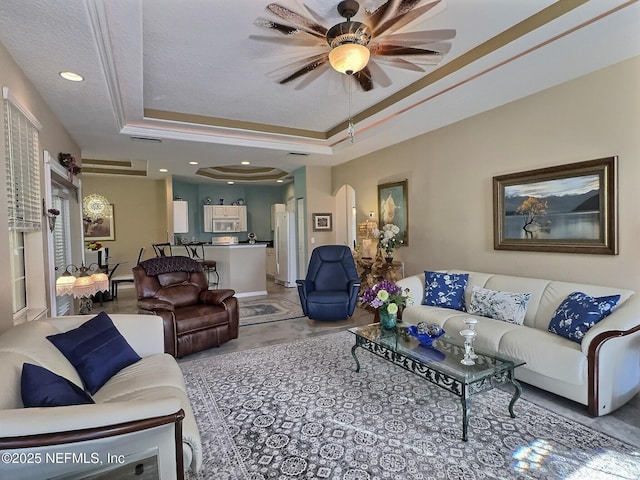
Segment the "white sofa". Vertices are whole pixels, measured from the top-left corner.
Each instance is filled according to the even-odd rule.
[[[588,413],[593,416],[608,414],[626,403],[640,391],[640,297],[632,291],[609,287],[449,269],[447,273],[470,273],[464,295],[466,305],[470,305],[473,286],[499,291],[530,294],[523,326],[446,308],[421,305],[425,287],[425,274],[404,278],[397,283],[404,288],[409,288],[414,298],[414,304],[405,308],[401,319],[411,325],[421,322],[438,323],[450,335],[458,335],[465,327],[464,319],[471,316],[478,319],[475,347],[479,352],[498,353],[524,360],[526,364],[516,369],[516,379],[588,406]],[[548,331],[548,326],[556,309],[567,296],[574,291],[580,291],[595,297],[620,294],[617,308],[608,316],[589,329],[580,344]]]
[[[82,382],[74,367],[46,337],[76,328],[93,316],[73,316],[52,318],[18,325],[0,335],[0,445],[3,460],[0,464],[0,478],[25,479],[50,478],[91,469],[111,468],[140,452],[156,454],[161,478],[183,478],[185,469],[198,470],[202,463],[201,439],[187,395],[181,370],[173,357],[164,353],[163,319],[154,315],[112,314],[113,323],[141,359],[117,373],[92,396],[96,404],[40,408],[24,408],[21,395],[21,375],[23,362],[39,365],[81,386]]]

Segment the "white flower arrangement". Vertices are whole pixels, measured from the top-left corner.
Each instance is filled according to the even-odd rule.
[[[375,228],[373,230],[373,236],[379,239],[379,247],[385,250],[387,256],[391,256],[395,249],[402,245],[402,240],[397,237],[400,232],[399,227],[393,224],[385,224],[382,230]]]

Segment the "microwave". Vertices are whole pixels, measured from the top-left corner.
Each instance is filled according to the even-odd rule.
[[[240,232],[240,222],[239,218],[234,218],[230,218],[218,219],[213,219],[212,222],[213,222],[212,229],[214,233],[236,232]]]

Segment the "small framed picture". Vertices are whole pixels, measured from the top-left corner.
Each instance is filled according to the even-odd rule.
[[[332,231],[332,213],[312,213],[313,223],[313,231]]]

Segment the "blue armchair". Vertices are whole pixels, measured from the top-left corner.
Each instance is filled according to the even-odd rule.
[[[360,286],[360,282],[350,247],[339,245],[318,246],[313,250],[309,264],[306,279],[296,281],[303,311],[308,318],[316,320],[331,321],[345,320],[353,314],[357,302]]]

